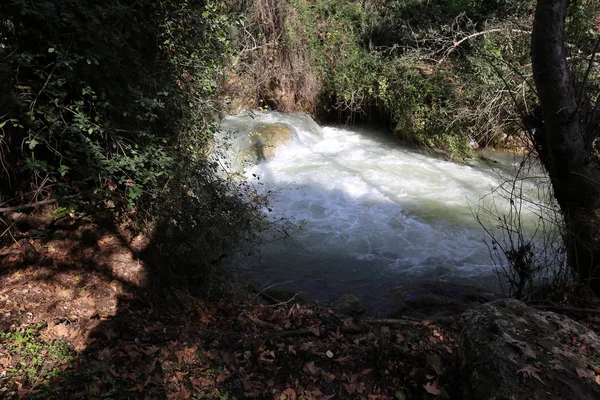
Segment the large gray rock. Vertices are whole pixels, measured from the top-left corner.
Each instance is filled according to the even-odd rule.
[[[462,398],[466,400],[517,400],[560,399],[595,400],[600,399],[600,340],[595,333],[567,317],[553,313],[535,310],[516,300],[506,299],[491,302],[465,312],[458,320],[461,330],[460,357],[464,389]]]

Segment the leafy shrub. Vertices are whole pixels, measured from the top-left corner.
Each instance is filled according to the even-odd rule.
[[[5,91],[2,100],[0,150],[3,158],[2,195],[4,201],[16,195],[22,201],[32,197],[26,194],[70,194],[92,190],[104,197],[116,198],[132,208],[139,200],[160,198],[179,157],[201,147],[210,135],[206,128],[215,116],[211,99],[216,92],[222,57],[227,48],[228,28],[218,1],[189,3],[183,0],[158,1],[150,0],[97,3],[54,1],[10,0],[0,5],[0,73]]]
[[[231,30],[237,15],[224,0],[133,0],[111,1],[7,0],[0,4],[0,160],[0,202],[24,203],[50,196],[63,197],[74,203],[90,198],[115,205],[154,229],[157,247],[163,247],[165,257],[184,256],[170,261],[184,261],[198,271],[213,271],[224,253],[230,254],[236,246],[253,239],[262,225],[260,206],[249,201],[250,191],[217,174],[217,167],[206,151],[216,130],[222,106],[220,95],[225,67],[232,51]],[[192,250],[173,249],[185,235],[193,235]]]

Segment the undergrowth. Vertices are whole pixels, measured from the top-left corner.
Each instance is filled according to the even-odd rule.
[[[296,0],[292,1],[262,0],[255,3],[237,30],[241,52],[230,74],[239,78],[234,81],[247,89],[248,104],[261,105],[261,101],[276,109],[315,112],[323,119],[344,123],[367,121],[388,124],[398,136],[418,146],[444,149],[455,155],[468,154],[471,146],[490,146],[516,148],[526,148],[520,116],[528,113],[536,102],[530,81],[529,36],[535,2],[531,0],[488,1],[478,2],[466,0],[440,1],[401,0],[381,1]],[[598,9],[597,0],[587,0],[574,5],[569,27],[570,40],[580,49],[589,51],[591,39],[589,28],[594,24],[595,13],[582,13],[583,9]]]
[[[33,398],[44,398],[47,390],[51,387],[50,383],[52,379],[62,374],[67,368],[71,367],[75,359],[75,352],[71,349],[65,340],[54,340],[46,341],[39,336],[39,332],[44,326],[39,326],[32,328],[25,329],[15,332],[0,332],[0,340],[3,350],[3,357],[8,356],[19,361],[6,372],[17,378],[24,384],[30,387],[37,393]]]
[[[220,94],[226,68],[235,50],[231,35],[237,12],[225,1],[152,0],[109,2],[105,3],[19,0],[8,0],[0,5],[0,189],[0,206],[20,206],[51,199],[59,199],[56,217],[77,209],[109,209],[119,222],[129,220],[134,227],[162,237],[164,247],[174,247],[183,233],[195,237],[195,245],[201,245],[194,263],[200,270],[212,269],[219,258],[245,240],[255,239],[262,226],[260,206],[245,200],[253,194],[228,178],[218,175],[218,166],[207,150],[217,130],[223,104]],[[166,250],[165,257],[173,256],[172,250]]]

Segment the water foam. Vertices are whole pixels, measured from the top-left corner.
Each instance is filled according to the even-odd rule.
[[[263,247],[261,262],[255,264],[250,274],[260,281],[294,281],[287,287],[308,291],[311,298],[326,298],[337,294],[351,292],[368,296],[403,282],[420,279],[435,279],[493,285],[495,281],[488,249],[484,241],[484,233],[472,216],[469,202],[476,203],[500,183],[498,175],[487,169],[452,163],[403,148],[381,133],[329,127],[321,129],[304,116],[272,113],[261,117],[261,121],[285,123],[294,128],[294,138],[290,144],[279,149],[273,159],[247,169],[247,180],[256,180],[255,175],[260,177],[261,190],[272,190],[270,218],[276,221],[284,217],[304,222],[304,227],[287,242],[269,243]]]

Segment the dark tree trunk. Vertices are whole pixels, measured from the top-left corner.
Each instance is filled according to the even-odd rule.
[[[576,270],[581,281],[589,284],[596,293],[600,292],[600,171],[597,164],[592,160],[593,152],[585,137],[586,125],[578,108],[578,97],[571,80],[567,63],[565,39],[565,23],[569,0],[538,0],[535,16],[532,38],[532,46],[533,74],[543,114],[543,123],[536,133],[536,144],[542,160],[549,174],[557,201],[563,213],[568,231],[568,257],[569,265]]]

